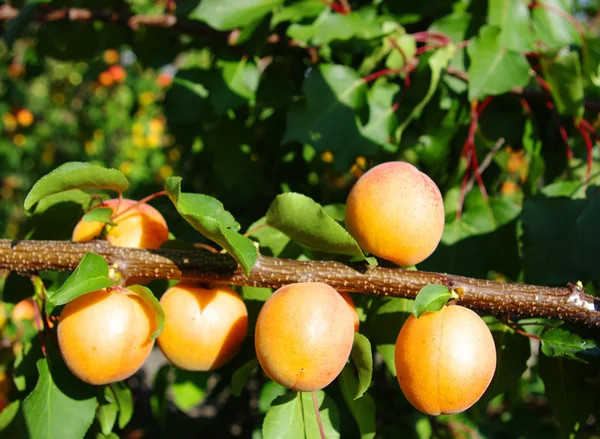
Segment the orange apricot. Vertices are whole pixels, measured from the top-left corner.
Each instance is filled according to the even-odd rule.
[[[231,359],[238,350],[247,333],[248,321],[247,309],[241,297],[232,289],[226,286],[219,286],[209,289],[182,283],[167,290],[160,301],[166,316],[164,329],[158,338],[159,347],[168,360],[178,367],[186,370],[205,371],[216,369]]]
[[[353,315],[354,319],[354,328],[355,332],[359,332],[359,328],[360,324],[359,316],[355,305],[353,300],[349,293],[343,292],[338,293],[340,294],[347,304],[351,311]]]
[[[399,384],[404,395],[413,406],[422,412],[430,415],[449,414],[461,412],[467,409],[480,399],[492,380],[496,366],[496,350],[492,335],[487,325],[476,313],[466,308],[454,305],[445,307],[438,312],[426,313],[417,319],[412,315],[407,319],[398,336],[395,349],[395,362]]]
[[[346,211],[346,225],[349,232],[364,250],[402,266],[412,266],[425,260],[435,249],[439,243],[444,228],[445,216],[442,196],[436,184],[426,175],[409,163],[396,161],[380,164],[362,175],[352,188],[347,200]]]
[[[258,316],[255,331],[255,346],[258,359],[266,375],[278,384],[294,390],[303,391],[319,390],[330,384],[339,374],[346,363],[351,351],[354,337],[354,317],[348,305],[336,290],[326,284],[313,282],[290,284],[279,289],[265,302]]]
[[[146,303],[138,296],[125,290],[112,290],[102,289],[78,297],[65,306],[60,316],[57,333],[60,351],[67,366],[73,374],[83,381],[95,385],[101,385],[123,380],[134,374],[142,365],[151,352],[154,342],[150,337],[156,328],[155,317]]]
[[[122,66],[118,65],[114,65],[110,67],[109,67],[107,71],[112,77],[112,78],[115,83],[119,83],[123,82],[126,78],[127,74],[125,70]]]
[[[96,207],[110,207],[113,211],[113,216],[117,215],[114,220],[117,225],[110,228],[106,237],[109,243],[115,246],[155,249],[168,239],[168,227],[162,215],[153,207],[145,203],[139,204],[134,200],[124,199],[112,199],[104,202],[102,206]],[[76,226],[73,232],[72,239],[76,242],[85,242],[90,241],[99,236],[105,224],[97,221],[87,222],[81,220]]]
[[[108,71],[102,71],[98,76],[98,80],[100,84],[106,87],[109,87],[113,85],[114,81],[112,74]]]
[[[20,125],[24,127],[28,127],[33,123],[34,119],[34,117],[30,110],[26,109],[21,109],[16,113],[16,117],[17,121]]]
[[[15,305],[12,311],[11,315],[11,319],[15,321],[22,320],[34,320],[36,317],[35,305],[32,298],[28,298],[22,300]]]

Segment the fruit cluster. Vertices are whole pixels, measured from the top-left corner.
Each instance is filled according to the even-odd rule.
[[[341,372],[348,360],[359,325],[359,317],[351,297],[323,283],[310,282],[286,285],[274,292],[264,304],[256,322],[254,341],[258,360],[267,376],[285,387],[299,391],[315,391],[329,385]],[[476,313],[457,304],[418,317],[410,316],[397,336],[395,359],[398,381],[405,396],[416,408],[427,414],[455,413],[467,409],[481,397],[492,379],[496,364],[494,340],[487,326]],[[445,222],[443,201],[439,190],[431,179],[408,163],[390,162],[375,167],[364,174],[353,187],[347,201],[346,223],[348,230],[365,251],[403,266],[419,264],[432,253],[440,242]],[[119,287],[88,293],[68,303],[63,309],[58,327],[59,344],[65,362],[74,374],[84,381],[97,385],[125,379],[141,367],[153,347],[151,336],[156,330],[155,318],[147,305],[133,290]],[[247,335],[248,313],[242,298],[230,287],[222,285],[205,288],[182,282],[165,292],[160,301],[165,314],[164,329],[157,339],[159,348],[174,365],[187,370],[206,371],[220,367],[233,357]],[[73,241],[88,241],[102,235],[114,246],[157,248],[168,239],[167,225],[160,213],[148,205],[123,199],[106,201],[102,205],[113,210],[110,225],[100,222],[79,222],[73,233]]]

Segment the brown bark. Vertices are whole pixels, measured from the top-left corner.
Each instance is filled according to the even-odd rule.
[[[324,282],[341,291],[414,298],[423,286],[433,283],[443,284],[455,290],[459,296],[457,303],[484,313],[498,316],[539,317],[558,319],[573,324],[590,327],[600,327],[600,300],[589,295],[577,286],[553,287],[496,282],[438,273],[368,266],[364,264],[348,264],[330,261],[298,261],[260,256],[248,277],[229,255],[189,250],[149,250],[112,247],[104,242],[96,242],[79,244],[62,241],[20,241],[0,240],[0,268],[23,273],[33,273],[43,270],[73,271],[87,252],[93,252],[104,257],[108,263],[129,278],[161,278],[210,283],[215,282],[261,287],[276,288],[289,283],[313,281]]]

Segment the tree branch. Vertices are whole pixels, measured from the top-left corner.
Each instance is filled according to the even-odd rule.
[[[64,241],[22,241],[0,240],[0,268],[21,273],[35,273],[41,270],[73,271],[87,252],[93,252],[104,257],[108,263],[129,278],[160,278],[199,282],[225,282],[230,284],[272,288],[278,288],[289,283],[315,281],[326,283],[341,291],[414,298],[423,286],[433,283],[443,284],[455,290],[459,296],[458,303],[481,312],[498,316],[525,317],[542,317],[558,319],[581,326],[600,328],[600,300],[585,293],[582,288],[572,285],[563,288],[495,282],[445,274],[389,268],[371,267],[363,263],[351,264],[329,261],[297,261],[260,256],[248,277],[229,255],[189,250],[150,250],[113,247],[102,241],[87,243],[75,243]]]

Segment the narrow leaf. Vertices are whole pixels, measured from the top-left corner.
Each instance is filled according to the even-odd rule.
[[[103,189],[108,189],[123,193],[129,186],[127,178],[120,171],[113,169],[109,169],[99,166],[81,162],[69,162],[58,167],[36,182],[26,197],[24,204],[24,208],[28,210],[36,204],[41,199],[49,195],[72,189],[82,189],[86,188]]]
[[[108,277],[109,271],[108,264],[101,256],[88,252],[81,261],[79,265],[63,285],[49,297],[50,301],[56,305],[63,305],[84,294],[112,286],[119,282],[112,280]]]
[[[133,415],[133,399],[131,391],[123,382],[119,382],[115,383],[111,383],[110,387],[115,397],[119,407],[118,424],[119,428],[122,429],[128,424],[131,419]]]
[[[354,342],[351,353],[351,357],[356,367],[358,374],[358,380],[357,393],[352,397],[355,399],[361,398],[368,389],[371,383],[373,368],[373,360],[371,344],[367,337],[359,333],[355,333]]]
[[[376,431],[376,425],[375,418],[376,406],[371,396],[367,393],[363,394],[361,398],[356,399],[355,396],[359,391],[359,383],[350,365],[346,365],[338,378],[338,380],[342,394],[347,406],[356,422],[359,428],[361,439],[371,439],[375,437]]]
[[[258,360],[255,358],[249,361],[236,370],[232,376],[232,383],[231,381],[232,392],[234,396],[239,397],[241,394],[243,389],[247,382],[252,371],[255,370],[258,364]]]
[[[421,289],[415,299],[413,310],[413,315],[417,318],[428,312],[435,312],[441,310],[452,296],[448,288],[442,285],[434,284],[430,284]]]
[[[155,317],[156,324],[156,328],[150,337],[150,340],[154,340],[159,336],[163,329],[165,321],[165,314],[160,303],[156,297],[149,288],[139,285],[133,285],[126,288],[131,291],[137,295],[149,306]]]

